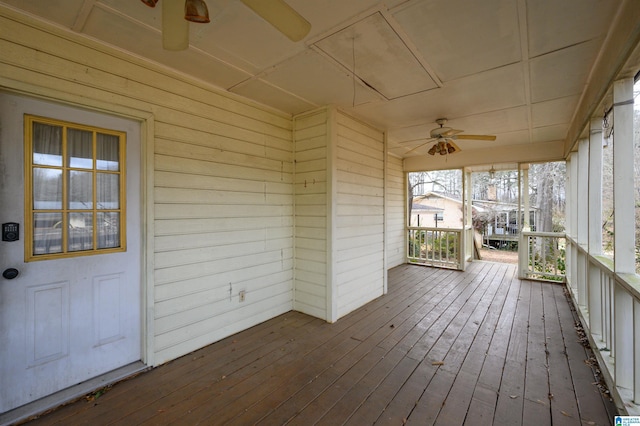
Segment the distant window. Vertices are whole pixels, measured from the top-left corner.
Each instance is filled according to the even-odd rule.
[[[125,250],[124,214],[125,210],[124,159],[125,133],[113,131],[27,115],[25,119],[25,182],[26,260],[34,260],[121,251]]]
[[[437,221],[443,221],[443,213],[435,213],[434,216],[434,220]]]

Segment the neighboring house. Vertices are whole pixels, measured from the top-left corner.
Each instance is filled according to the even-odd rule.
[[[521,206],[519,208],[517,203],[511,203],[494,201],[478,200],[473,200],[473,205],[480,210],[477,219],[477,223],[482,225],[481,232],[484,243],[490,245],[494,245],[501,241],[517,241],[522,221],[519,217],[525,217]],[[529,207],[529,230],[535,231],[535,219],[537,212],[537,208],[533,207]]]
[[[435,227],[454,228],[462,228],[463,223],[462,200],[457,199],[434,192],[430,192],[426,194],[414,197],[414,202],[411,217],[411,226]],[[478,210],[475,205],[473,207],[474,212]],[[420,225],[418,225],[418,217],[420,217]]]
[[[477,238],[487,245],[497,246],[502,241],[517,241],[520,224],[518,220],[518,205],[513,203],[481,200],[472,200],[472,213],[475,225],[480,225],[480,228],[476,229]],[[453,228],[458,229],[462,227],[463,220],[462,209],[462,200],[457,199],[433,192],[414,197],[414,202],[412,208],[410,226]],[[530,230],[534,230],[536,208],[530,208]]]

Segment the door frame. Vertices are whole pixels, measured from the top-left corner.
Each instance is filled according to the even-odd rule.
[[[154,249],[153,232],[154,214],[153,210],[154,200],[153,195],[154,181],[153,177],[155,121],[152,109],[145,110],[106,102],[60,91],[4,78],[0,75],[0,92],[12,95],[29,97],[37,100],[98,113],[121,117],[138,122],[140,129],[140,163],[136,166],[140,168],[140,230],[140,251],[138,255],[140,267],[140,288],[141,292],[140,313],[140,339],[141,343],[140,354],[142,363],[149,367],[155,366],[154,345],[154,261],[153,257]]]

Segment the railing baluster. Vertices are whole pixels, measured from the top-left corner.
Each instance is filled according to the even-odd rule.
[[[407,227],[408,241],[407,257],[409,262],[429,265],[449,267],[458,269],[462,269],[464,265],[464,248],[459,245],[462,243],[461,233],[466,231],[463,229],[441,228],[415,227]]]

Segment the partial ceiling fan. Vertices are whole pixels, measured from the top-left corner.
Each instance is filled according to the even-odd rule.
[[[183,50],[187,48],[189,41],[188,22],[205,23],[210,22],[207,5],[204,0],[163,0],[162,9],[162,24],[163,48],[167,50]],[[301,40],[310,32],[311,24],[283,0],[239,0],[292,41],[296,42]],[[159,0],[141,0],[146,6],[155,7]]]
[[[453,141],[460,140],[474,140],[495,141],[497,136],[491,135],[479,135],[461,134],[464,130],[458,130],[443,126],[449,121],[445,118],[440,118],[435,121],[440,127],[430,130],[430,139],[408,151],[407,154],[414,151],[435,140],[435,144],[429,149],[428,154],[433,155],[437,153],[444,155],[455,153],[462,150]]]

